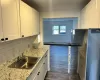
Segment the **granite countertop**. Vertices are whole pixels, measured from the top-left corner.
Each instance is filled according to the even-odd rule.
[[[45,47],[37,49],[29,49],[26,53],[25,51],[24,55],[34,57],[40,57],[38,61],[32,69],[24,69],[10,68],[7,66],[11,65],[14,61],[15,60],[8,61],[0,65],[0,80],[26,80],[26,79],[35,68],[38,63],[42,58],[48,49]]]

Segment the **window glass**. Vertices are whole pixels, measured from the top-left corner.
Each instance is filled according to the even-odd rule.
[[[66,26],[60,26],[60,34],[65,34],[66,32]]]
[[[54,35],[61,34],[66,34],[66,26],[53,26],[52,31],[53,29],[53,33]]]
[[[52,30],[53,28],[53,34],[56,34],[54,35],[59,34],[59,26],[53,26]]]
[[[54,30],[57,29],[55,30],[59,29],[59,26],[53,26],[53,30]]]
[[[59,30],[53,30],[53,34],[59,34]]]
[[[66,30],[66,26],[60,26],[61,31],[62,29],[65,30]]]

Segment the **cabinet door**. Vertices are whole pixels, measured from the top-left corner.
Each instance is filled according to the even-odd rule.
[[[22,1],[20,1],[20,10],[21,24],[21,35],[24,35],[25,37],[30,36],[34,35],[33,34],[33,15],[32,8]]]
[[[45,57],[44,68],[44,77],[45,77],[48,69],[48,65],[47,54]]]
[[[96,2],[96,0],[92,0],[88,3],[90,4],[86,4],[88,5],[81,11],[81,28],[83,29],[94,28],[98,28],[98,12]]]
[[[39,22],[40,22],[39,19],[39,12],[34,9],[32,10],[33,14],[32,16],[33,18],[33,26],[34,24],[33,29],[33,34],[35,35],[39,34],[39,25],[40,27]]]
[[[2,15],[3,25],[3,31],[4,37],[9,39],[10,40],[16,39],[20,37],[20,31],[19,18],[19,11],[18,13],[19,9],[19,0],[1,0]]]
[[[42,78],[44,79],[46,75],[48,67],[48,65],[47,54],[44,58],[43,66],[41,71],[42,73]]]
[[[38,76],[37,74],[33,80],[38,80]]]
[[[2,42],[3,36],[3,32],[1,20],[0,21],[0,42]]]
[[[44,65],[42,63],[42,67],[41,65],[40,69],[38,77],[38,80],[44,80]]]
[[[98,20],[99,24],[99,29],[100,27],[100,0],[97,0],[97,7],[98,11],[99,21]]]
[[[1,12],[1,6],[0,9],[0,41],[1,43],[1,39],[3,38],[3,30],[2,23]],[[1,3],[1,2],[0,1],[0,3]]]

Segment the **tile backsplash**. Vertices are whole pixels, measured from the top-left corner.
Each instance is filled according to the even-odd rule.
[[[2,43],[0,43],[0,64],[6,61],[8,61],[22,54],[27,48],[31,46],[34,41],[35,41],[37,36],[33,36],[31,37],[30,37],[19,39],[6,42]]]

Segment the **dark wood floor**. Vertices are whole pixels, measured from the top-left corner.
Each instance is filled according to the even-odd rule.
[[[77,75],[73,75],[69,74],[71,75],[68,74],[56,72],[53,72],[49,71],[46,76],[45,80],[79,80],[79,76]]]
[[[77,71],[75,68],[75,72],[72,68],[71,71],[70,69],[71,73],[69,76],[68,71],[68,47],[64,46],[50,46],[50,70],[47,74],[45,78],[45,80],[79,80],[79,76],[77,75]],[[74,68],[73,64],[72,67]],[[72,74],[73,72],[73,75],[70,75]]]
[[[54,71],[57,72],[55,71],[59,72],[68,73],[68,47],[66,46],[50,46],[50,71]]]

